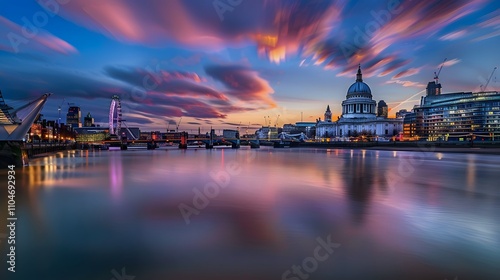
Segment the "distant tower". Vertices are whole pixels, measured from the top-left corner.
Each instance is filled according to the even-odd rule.
[[[76,106],[70,106],[68,110],[66,124],[72,127],[73,128],[82,127],[81,118],[81,112],[80,107]]]
[[[90,111],[84,119],[84,127],[92,127],[96,126],[94,124],[94,118],[91,116]]]
[[[328,105],[324,115],[324,121],[329,122],[333,121],[332,120],[332,115],[329,105]]]
[[[377,115],[378,117],[382,117],[387,118],[388,116],[388,107],[384,100],[380,100],[378,103],[377,110]]]

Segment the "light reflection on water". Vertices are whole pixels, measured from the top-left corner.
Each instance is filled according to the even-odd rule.
[[[446,279],[499,279],[497,265],[500,260],[499,190],[496,184],[500,158],[484,155],[402,152],[362,150],[266,149],[256,150],[247,149],[124,151],[77,151],[62,153],[33,161],[29,167],[18,170],[18,214],[20,218],[18,230],[19,279],[36,276],[41,279],[112,279],[111,269],[125,270],[139,279],[281,279],[284,272],[311,255],[316,245],[316,238],[330,235],[333,242],[342,244],[329,259],[319,264],[310,279]],[[190,216],[190,225],[186,224],[179,210],[180,203],[193,206],[194,189],[202,190],[208,183],[219,182],[226,177],[229,181],[199,214]],[[224,177],[222,172],[234,167],[234,163],[241,173]]]

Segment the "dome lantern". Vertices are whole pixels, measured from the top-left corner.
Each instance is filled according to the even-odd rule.
[[[358,65],[358,69],[356,77],[356,81],[350,86],[347,92],[347,98],[356,97],[356,96],[360,96],[372,99],[371,90],[367,84],[363,82],[361,69],[360,65]]]

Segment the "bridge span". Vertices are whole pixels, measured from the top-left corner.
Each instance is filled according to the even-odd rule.
[[[297,146],[300,140],[295,139],[269,138],[271,139],[248,138],[230,138],[218,137],[212,138],[209,136],[189,135],[186,133],[179,138],[160,139],[152,140],[135,140],[131,139],[117,140],[109,140],[101,142],[109,147],[119,147],[124,150],[137,145],[147,145],[147,149],[155,149],[158,145],[171,143],[172,145],[176,144],[181,149],[187,149],[189,145],[204,145],[208,150],[219,145],[231,145],[232,148],[240,148],[241,145],[248,145],[252,148],[258,148],[262,145],[267,146],[272,146],[279,148],[289,146]]]

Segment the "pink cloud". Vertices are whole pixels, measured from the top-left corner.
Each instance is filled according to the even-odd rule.
[[[393,46],[399,45],[421,39],[428,40],[443,28],[481,8],[487,2],[484,0],[475,0],[471,1],[442,1],[436,2],[432,1],[404,2],[397,10],[401,11],[397,14],[393,14],[390,21],[382,25],[378,23],[379,28],[375,30],[371,36],[365,34],[367,40],[363,46],[355,46],[351,43],[351,48],[342,48],[338,46],[341,42],[326,45],[315,49],[316,53],[315,58],[321,63],[329,61],[324,67],[331,69],[341,69],[339,76],[351,75],[353,69],[357,68],[357,64],[368,65],[363,72],[368,76],[373,75],[376,70],[372,68],[371,61],[377,61],[373,66],[384,68],[378,76],[385,76],[407,64],[405,63],[399,63],[395,61],[407,61],[399,51],[390,48]],[[459,33],[448,36],[447,38],[462,36],[465,34]],[[345,53],[346,49],[351,51]]]
[[[495,37],[500,36],[500,30],[495,30],[497,31],[494,31],[479,37],[473,39],[472,41],[476,42],[485,40],[490,39]]]
[[[425,85],[421,83],[417,82],[410,81],[406,80],[401,80],[398,79],[394,80],[390,80],[385,83],[388,84],[399,84],[403,86],[404,87],[415,87],[420,88],[425,87]]]
[[[452,23],[476,11],[485,4],[486,0],[429,1],[403,2],[387,23],[380,23],[378,28],[371,33],[363,46],[356,46],[351,54],[344,53],[341,44],[351,26],[344,28],[343,24],[348,16],[346,1],[307,1],[291,0],[287,1],[267,0],[244,1],[224,13],[223,22],[214,8],[212,1],[203,1],[193,2],[177,0],[164,1],[154,0],[137,1],[131,0],[73,0],[62,7],[61,15],[82,25],[103,33],[118,40],[156,46],[163,46],[173,41],[195,49],[216,50],[229,46],[255,45],[259,54],[266,57],[272,62],[279,63],[291,55],[300,55],[308,59],[312,58],[311,64],[322,65],[329,69],[341,69],[342,75],[354,68],[360,63],[366,65],[365,69],[366,75],[375,75],[376,70],[369,65],[383,66],[382,76],[398,70],[393,61],[408,61],[401,53],[391,47],[398,44],[422,39],[427,40]],[[441,36],[442,40],[455,39],[465,35],[463,30]],[[483,23],[489,26],[495,22],[488,19]],[[367,21],[376,21],[370,17]],[[199,60],[195,56],[194,63]],[[179,63],[185,62],[180,58]]]
[[[482,19],[484,19],[480,24],[479,22],[479,26],[483,27],[492,27],[496,29],[499,29],[500,27],[500,10],[496,10],[482,17]]]
[[[260,77],[257,71],[245,67],[233,65],[225,66],[227,65],[217,65],[206,67],[205,70],[211,77],[223,83],[227,89],[225,92],[226,94],[237,98],[241,100],[260,103],[272,108],[276,107],[276,104],[270,95],[275,92],[274,91],[266,80]]]
[[[460,59],[454,58],[455,59],[446,60],[443,64],[442,62],[443,67],[448,67],[456,64],[461,62],[461,60]],[[440,64],[436,66],[437,68],[441,67],[441,64]]]
[[[404,70],[400,72],[391,78],[395,79],[398,79],[411,76],[419,73],[421,69],[422,68],[410,68],[405,70]]]
[[[211,1],[202,1],[192,2],[176,0],[163,1],[151,0],[140,1],[128,0],[73,0],[61,7],[61,15],[82,25],[105,34],[118,40],[150,45],[161,46],[172,40],[194,48],[200,48],[201,43],[204,50],[220,49],[228,45],[255,44],[259,53],[267,57],[274,62],[280,62],[290,55],[295,54],[304,49],[311,50],[326,39],[328,35],[341,19],[341,13],[345,1],[326,2],[328,1],[308,2],[296,0],[283,1],[265,0],[245,1],[224,15],[224,22],[220,19]]]
[[[37,32],[33,36],[30,32],[27,37],[23,28],[23,27],[15,23],[0,15],[0,33],[6,35],[1,37],[0,42],[0,49],[10,52],[23,52],[27,50],[44,51],[48,50],[55,51],[62,54],[70,54],[79,52],[71,44],[59,38],[40,28],[36,28]]]
[[[453,32],[444,35],[439,38],[439,39],[443,41],[450,40],[455,40],[464,37],[467,33],[467,31],[465,30],[461,30]]]

